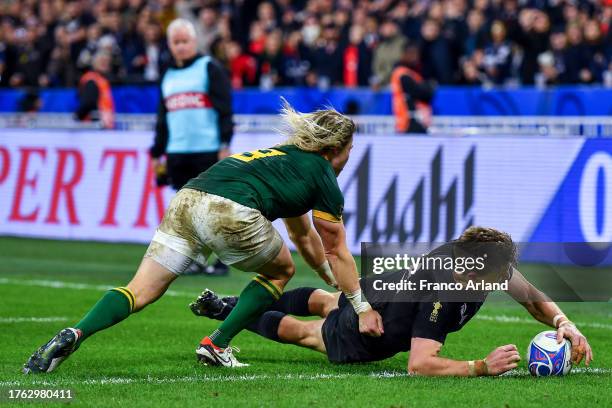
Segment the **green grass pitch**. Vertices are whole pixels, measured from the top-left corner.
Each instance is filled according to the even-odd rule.
[[[242,349],[240,359],[251,364],[248,368],[232,370],[201,366],[196,360],[194,352],[197,342],[215,327],[215,322],[193,316],[186,306],[203,288],[209,287],[223,294],[237,294],[252,276],[235,270],[225,278],[191,276],[179,278],[165,297],[119,325],[92,337],[56,372],[49,375],[27,376],[20,374],[21,367],[32,351],[61,329],[76,322],[102,294],[105,287],[126,285],[146,248],[140,245],[112,244],[0,238],[0,392],[0,404],[8,402],[8,389],[73,389],[75,397],[71,406],[115,406],[218,406],[427,407],[575,407],[612,406],[612,349],[609,337],[612,333],[612,307],[609,303],[565,304],[561,307],[578,323],[594,349],[595,359],[591,369],[575,368],[568,377],[535,379],[529,376],[524,362],[508,376],[497,378],[419,378],[406,376],[406,353],[380,363],[340,366],[329,364],[323,355],[293,346],[276,344],[248,332],[241,333],[233,342]],[[461,332],[449,335],[442,352],[445,356],[461,359],[481,358],[498,345],[514,343],[523,351],[534,335],[546,327],[531,320],[523,309],[511,303],[491,302]],[[314,275],[297,256],[298,271],[290,286],[322,286]]]

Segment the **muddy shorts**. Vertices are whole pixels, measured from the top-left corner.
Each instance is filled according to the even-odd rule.
[[[283,245],[282,239],[271,223],[258,210],[247,207],[222,197],[193,189],[183,188],[173,198],[145,254],[174,273],[181,275],[194,261],[204,265],[213,251],[224,264],[246,271],[256,271],[277,256]]]

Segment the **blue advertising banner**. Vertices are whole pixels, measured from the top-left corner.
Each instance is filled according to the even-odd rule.
[[[562,87],[546,90],[533,88],[503,89],[486,90],[481,88],[463,87],[439,87],[433,102],[434,115],[516,116],[603,116],[612,114],[612,89],[592,87]],[[256,89],[235,90],[233,101],[235,113],[242,114],[276,114],[280,106],[280,98],[284,97],[300,111],[308,111],[330,105],[344,112],[365,115],[391,115],[391,97],[388,91],[375,92],[367,88],[355,89],[333,89],[322,91],[312,88],[289,88],[264,91]],[[122,113],[156,113],[159,97],[158,88],[154,86],[123,86],[112,88],[117,112]],[[42,112],[75,112],[77,104],[77,94],[75,89],[47,89],[40,92],[43,103]],[[0,112],[16,112],[19,101],[25,93],[21,90],[4,89],[0,91]]]

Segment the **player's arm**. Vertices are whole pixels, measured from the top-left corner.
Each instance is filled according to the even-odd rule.
[[[209,81],[209,88],[208,92],[214,109],[218,115],[218,123],[220,140],[221,146],[218,155],[218,161],[230,155],[230,151],[229,147],[233,136],[233,118],[231,84],[229,77],[226,71],[218,61],[213,59],[207,66]]]
[[[328,260],[339,287],[343,292],[359,316],[359,329],[361,333],[377,337],[382,335],[384,331],[381,316],[370,305],[362,294],[355,261],[346,244],[346,233],[343,222],[324,219],[313,215],[314,225],[321,238],[327,260]]]
[[[515,345],[509,345],[501,346],[492,351],[485,359],[466,361],[454,360],[438,356],[443,344],[435,340],[417,337],[411,338],[411,347],[407,370],[411,374],[427,376],[459,376],[463,377],[474,376],[491,376],[498,375],[517,367],[520,356]]]
[[[554,327],[557,331],[557,341],[560,342],[564,338],[570,339],[572,346],[572,362],[577,365],[585,357],[585,364],[589,365],[593,358],[593,354],[590,346],[586,338],[577,328],[574,323],[569,320],[556,303],[530,283],[518,270],[514,269],[511,280],[510,280],[507,293],[523,306],[535,319],[549,326]]]
[[[169,136],[169,132],[167,120],[167,109],[164,102],[163,94],[160,89],[160,97],[156,119],[154,142],[152,146],[150,147],[149,152],[152,159],[152,163],[154,168],[158,167],[160,157],[165,155]]]
[[[338,288],[337,283],[332,273],[330,265],[325,256],[325,251],[320,236],[313,227],[307,214],[297,217],[283,219],[290,239],[295,245],[298,251],[307,264],[329,285]]]

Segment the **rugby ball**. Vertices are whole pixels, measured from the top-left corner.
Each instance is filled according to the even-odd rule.
[[[555,331],[544,331],[535,336],[529,345],[527,352],[528,369],[531,375],[540,377],[543,376],[560,376],[568,374],[572,368],[571,357],[571,343],[565,338],[561,343],[557,343]]]

